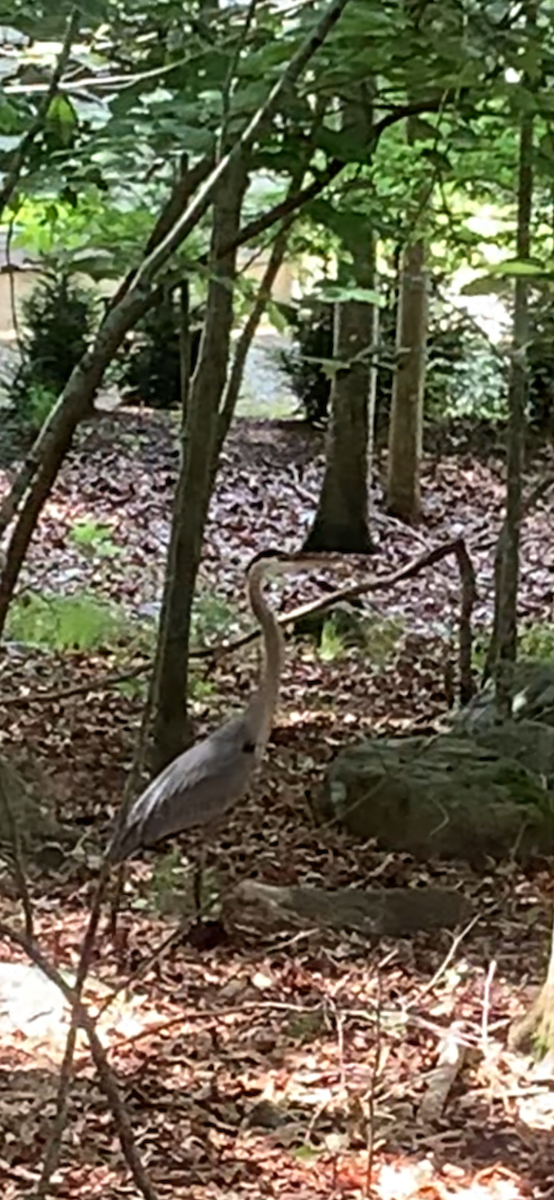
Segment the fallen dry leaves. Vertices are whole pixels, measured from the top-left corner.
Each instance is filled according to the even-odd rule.
[[[134,864],[115,941],[102,929],[85,998],[93,1012],[104,1010],[99,1027],[121,1086],[143,1160],[162,1198],[313,1200],[373,1196],[380,1200],[511,1200],[554,1195],[551,1080],[505,1049],[506,1028],[542,974],[548,946],[553,886],[548,863],[523,871],[508,863],[479,873],[457,863],[420,863],[355,842],[333,826],[317,827],[311,807],[327,763],[340,746],[373,732],[430,729],[445,708],[444,661],[455,636],[459,585],[452,563],[441,563],[431,575],[370,598],[374,612],[403,619],[404,631],[394,657],[384,669],[355,647],[335,661],[323,662],[306,642],[290,642],[281,710],[261,779],[208,850],[208,878],[217,892],[243,876],[280,884],[420,886],[430,883],[463,887],[482,917],[455,945],[447,933],[376,945],[317,932],[265,941],[248,928],[234,928],[212,950],[200,951],[182,939],[141,974],[147,955],[166,938],[173,893],[188,886],[181,863],[163,884],[153,854]],[[122,664],[117,654],[22,654],[7,648],[0,663],[1,688],[9,694],[85,686],[81,694],[0,710],[2,749],[43,789],[55,813],[82,829],[82,847],[46,868],[28,867],[40,944],[62,971],[73,971],[86,923],[97,854],[129,769],[141,698],[96,687],[98,678]],[[68,592],[89,589],[124,604],[131,615],[150,610],[159,601],[176,459],[172,435],[162,417],[125,412],[84,431],[49,504],[27,564],[24,587]],[[206,535],[201,582],[238,606],[238,622],[246,620],[241,571],[251,554],[269,545],[298,548],[313,511],[322,470],[321,439],[271,424],[240,424],[227,444]],[[414,535],[380,513],[378,488],[373,523],[378,550],[370,569],[388,574],[437,541],[463,534],[479,576],[478,622],[491,618],[493,544],[502,516],[503,484],[496,464],[448,459],[426,467],[426,524]],[[6,1200],[31,1194],[51,1125],[66,1016],[60,1014],[58,1032],[21,1033],[0,1014],[0,1187]],[[80,1040],[61,1160],[52,1185],[59,1200],[111,1200],[136,1196],[84,1041]],[[552,513],[543,501],[525,522],[521,614],[534,620],[552,615]],[[195,705],[199,732],[211,727],[229,707],[244,701],[257,657],[252,649],[209,668],[214,693]],[[73,524],[85,518],[107,523],[121,553],[113,557],[83,556],[68,537]],[[294,580],[283,593],[286,606],[317,596],[328,571],[311,580]],[[0,917],[14,921],[19,908],[7,870],[0,878]],[[433,1109],[433,1091],[452,1037],[459,1052],[439,1098]],[[359,561],[339,569],[339,586],[360,575]],[[9,946],[1,945],[0,965],[25,961]],[[193,857],[202,839],[196,834],[182,847],[185,860]],[[110,1008],[105,998],[126,984]]]

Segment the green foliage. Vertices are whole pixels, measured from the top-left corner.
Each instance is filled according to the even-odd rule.
[[[206,590],[200,590],[194,600],[192,615],[192,642],[199,647],[209,646],[218,639],[225,637],[238,630],[237,611],[231,603]]]
[[[129,620],[114,606],[100,601],[85,593],[67,597],[26,594],[16,600],[10,610],[7,629],[9,638],[22,643],[55,651],[76,650],[82,651],[108,647],[117,643],[130,634]]]
[[[38,413],[49,411],[48,396],[56,396],[61,392],[74,368],[86,351],[95,321],[96,305],[91,293],[78,284],[67,271],[48,265],[41,279],[29,297],[22,303],[23,329],[21,341],[22,363],[7,391],[18,416],[23,422],[36,425]]]
[[[49,416],[57,401],[57,393],[44,384],[30,382],[24,395],[20,397],[17,410],[17,417],[33,435],[39,431]]]
[[[98,522],[91,518],[85,518],[76,522],[70,531],[69,538],[86,556],[96,556],[102,558],[114,558],[122,552],[113,540],[111,526],[102,522]]]
[[[136,335],[128,342],[126,360],[119,376],[120,384],[130,395],[131,399],[143,402],[154,408],[163,409],[179,408],[181,401],[181,371],[179,333],[180,315],[178,305],[171,292],[166,292],[160,302],[138,325]],[[201,335],[201,324],[196,323],[191,331],[191,371],[193,371],[197,361]]]
[[[427,419],[434,421],[471,415],[493,422],[505,416],[505,371],[503,362],[466,313],[434,297],[430,309],[425,408]],[[286,309],[295,341],[294,350],[280,353],[279,362],[304,410],[307,421],[316,427],[324,426],[327,421],[333,371],[333,306],[308,300],[303,307]],[[376,419],[378,432],[387,429],[390,406],[395,352],[396,320],[394,308],[389,305],[380,314],[379,357],[377,378]]]
[[[324,661],[333,661],[343,656],[352,647],[360,648],[373,668],[381,669],[388,663],[397,650],[398,644],[404,632],[404,624],[399,618],[381,619],[346,605],[338,607],[325,621],[321,630],[319,649],[319,657]]]
[[[318,654],[322,662],[332,662],[344,656],[346,649],[346,644],[343,635],[337,630],[336,625],[332,617],[324,622],[321,632]]]
[[[399,643],[405,632],[404,622],[399,618],[386,618],[382,619],[370,617],[366,617],[363,622],[363,633],[364,647],[367,658],[372,666],[381,668],[387,665],[397,650]]]
[[[554,625],[545,623],[538,623],[522,627],[519,634],[519,657],[551,663],[554,659]]]

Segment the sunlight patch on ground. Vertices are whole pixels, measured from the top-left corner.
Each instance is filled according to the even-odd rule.
[[[15,1045],[19,1053],[39,1056],[54,1064],[61,1063],[69,1026],[69,1008],[60,991],[36,965],[16,962],[1,962],[0,967],[0,1036],[3,1054],[8,1054]],[[105,1042],[108,1035],[125,1039],[134,1037],[144,1031],[150,1023],[157,1023],[164,1014],[149,1007],[147,1016],[141,1010],[140,998],[128,999],[122,992],[98,1019],[97,1029]],[[84,999],[93,1017],[111,996],[111,990],[92,977],[86,984]],[[79,1046],[85,1049],[87,1041],[85,1034],[79,1034]],[[64,972],[64,977],[69,985],[73,981]]]

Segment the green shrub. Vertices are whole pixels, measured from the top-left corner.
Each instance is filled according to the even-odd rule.
[[[480,333],[471,318],[462,311],[433,297],[430,306],[425,405],[426,418],[433,421],[473,415],[486,420],[496,420],[505,414],[505,371],[499,356],[495,354],[486,336]],[[280,352],[278,359],[304,412],[307,421],[315,427],[323,427],[328,421],[331,380],[324,363],[333,359],[333,307],[329,304],[308,301],[300,308],[284,307],[283,312],[293,331],[294,345],[293,350]],[[379,435],[388,428],[395,356],[396,324],[395,308],[392,304],[379,311],[379,355],[376,396],[376,427]]]
[[[21,340],[22,362],[8,388],[8,396],[21,422],[35,427],[48,415],[54,400],[63,389],[74,368],[86,351],[96,323],[97,311],[96,301],[90,291],[78,284],[66,268],[57,269],[55,265],[47,267],[30,296],[22,302],[23,328]]]
[[[70,540],[80,549],[82,553],[90,557],[113,558],[122,552],[113,540],[111,526],[102,522],[98,522],[91,518],[83,518],[75,523],[69,533]]]
[[[535,623],[531,625],[522,627],[519,633],[519,653],[520,657],[552,663],[554,656],[554,625],[545,623]]]
[[[16,600],[10,610],[8,621],[8,637],[19,642],[56,651],[73,649],[84,651],[112,645],[130,633],[130,625],[125,615],[113,605],[101,602],[87,593],[67,597],[26,594]]]
[[[179,330],[180,326],[180,309],[172,292],[166,292],[158,305],[149,312],[137,326],[136,334],[127,342],[125,361],[119,375],[119,384],[133,402],[142,402],[154,408],[166,410],[181,407],[181,380]],[[201,324],[196,323],[191,330],[191,371],[196,366],[201,334]]]
[[[18,406],[18,415],[31,432],[36,433],[40,430],[49,416],[57,401],[58,397],[57,393],[43,384],[35,383],[30,383],[26,390],[25,397],[21,397]]]

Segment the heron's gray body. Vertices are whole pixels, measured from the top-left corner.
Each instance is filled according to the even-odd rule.
[[[156,778],[131,807],[113,836],[107,850],[107,858],[114,863],[129,857],[142,846],[150,846],[165,838],[199,825],[209,826],[218,821],[245,791],[256,764],[262,756],[269,736],[278,698],[283,655],[283,641],[279,624],[260,591],[266,571],[302,570],[322,558],[315,555],[285,556],[268,552],[252,562],[247,572],[248,598],[254,615],[260,623],[264,640],[265,668],[244,714],[230,720],[204,740],[178,757]]]
[[[253,738],[247,713],[232,719],[171,762],[142,794],[130,810],[119,835],[113,838],[108,850],[109,860],[116,861],[129,857],[141,846],[147,847],[162,839],[199,825],[215,823],[244,792],[256,764],[256,746]]]

